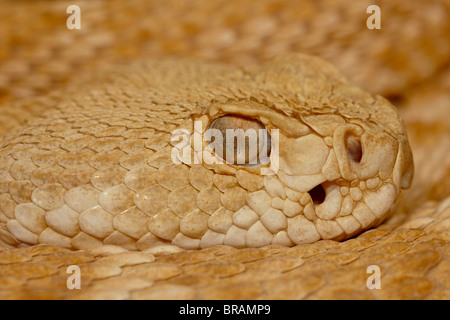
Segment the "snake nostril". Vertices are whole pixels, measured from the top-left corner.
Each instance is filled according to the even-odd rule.
[[[318,205],[324,202],[326,195],[325,191],[322,185],[320,184],[312,189],[308,192],[311,197],[312,200],[314,205]]]
[[[351,160],[356,163],[360,163],[362,156],[362,148],[360,138],[353,135],[348,135],[345,140],[345,143],[347,150],[348,155]]]

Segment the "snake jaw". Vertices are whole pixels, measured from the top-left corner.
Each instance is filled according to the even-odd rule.
[[[279,180],[286,188],[302,193],[303,209],[298,214],[304,218],[290,216],[287,231],[294,243],[313,242],[316,238],[340,240],[351,237],[357,233],[380,223],[388,216],[389,210],[397,197],[398,192],[392,183],[392,177],[399,152],[397,140],[379,128],[375,129],[339,120],[331,126],[334,132],[321,129],[314,121],[314,116],[310,116],[307,121],[314,124],[310,129],[315,132],[299,137],[291,138],[283,134],[280,135],[280,171],[276,174]],[[326,133],[333,138],[321,138],[318,132]],[[327,119],[335,120],[334,116]]]

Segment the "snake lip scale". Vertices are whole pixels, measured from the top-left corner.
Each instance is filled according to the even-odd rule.
[[[273,245],[289,246],[326,239],[344,240],[381,223],[390,213],[402,190],[412,183],[413,162],[405,127],[396,109],[384,98],[372,95],[352,85],[331,66],[319,58],[298,54],[288,54],[261,65],[244,68],[185,60],[151,60],[118,67],[108,73],[95,75],[94,79],[74,86],[55,101],[49,101],[46,111],[3,137],[0,146],[0,244],[9,247],[39,244],[53,244],[74,249],[87,249],[111,243],[132,250],[143,250],[169,244],[186,249],[197,249],[223,244],[240,248]],[[256,126],[267,129],[269,134],[278,130],[278,160],[271,154],[271,161],[278,161],[279,169],[274,175],[262,175],[260,169],[269,168],[270,164],[251,166],[230,164],[186,163],[175,164],[170,160],[174,144],[170,134],[180,127],[194,133],[194,121],[201,121],[203,128],[244,129]],[[199,151],[191,148],[192,158],[199,157]],[[202,152],[209,145],[203,141]]]

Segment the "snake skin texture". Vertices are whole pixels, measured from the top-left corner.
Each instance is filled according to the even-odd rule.
[[[382,30],[368,30],[365,26],[367,3],[263,1],[257,8],[246,2],[232,2],[82,2],[82,30],[65,29],[67,2],[3,2],[0,72],[1,177],[0,182],[0,297],[5,298],[98,298],[141,299],[145,298],[218,299],[260,298],[297,299],[343,298],[384,299],[418,298],[449,299],[449,177],[448,68],[448,5],[442,2],[415,3],[407,8],[396,2],[381,2]],[[279,178],[258,175],[253,169],[228,166],[191,166],[171,164],[170,133],[178,127],[192,129],[192,120],[199,119],[207,126],[216,117],[229,114],[258,118],[268,129],[281,128],[280,149],[292,151],[281,155]],[[66,267],[79,264],[83,277],[82,291],[66,289]],[[381,291],[366,288],[367,266],[379,265],[383,276]],[[352,164],[347,139],[360,136],[363,158]],[[346,77],[373,95],[350,85],[333,67],[318,59],[302,55],[280,55],[291,51],[317,55],[333,63]],[[405,132],[407,128],[415,162],[414,183],[389,211],[400,190],[410,185],[413,173],[412,158]],[[321,183],[327,194],[322,204],[316,204],[308,192]],[[334,240],[343,240],[380,223],[393,212],[392,217],[376,229],[340,243]],[[378,94],[386,95],[399,106],[406,128],[395,108]],[[305,157],[300,164],[289,159]]]
[[[42,116],[5,136],[1,156],[3,166],[2,220],[7,222],[2,232],[4,244],[54,244],[69,248],[87,249],[104,244],[113,244],[132,250],[142,250],[169,243],[187,249],[199,249],[224,244],[242,248],[309,243],[322,239],[343,240],[383,221],[402,189],[410,186],[413,169],[412,157],[404,126],[394,107],[381,97],[373,97],[346,82],[333,68],[319,59],[301,55],[288,55],[251,69],[241,70],[215,64],[175,61],[156,61],[123,68],[84,84],[89,89],[75,88],[76,97],[61,101]],[[170,134],[181,128],[194,132],[194,121],[198,121],[206,131],[213,120],[229,114],[257,118],[271,131],[281,129],[277,154],[271,156],[271,163],[279,161],[277,174],[261,175],[262,166],[248,167],[236,164],[208,163],[205,153],[206,141],[198,152],[189,147],[188,154],[206,159],[173,164],[174,144]],[[323,199],[316,199],[314,188],[323,188]]]

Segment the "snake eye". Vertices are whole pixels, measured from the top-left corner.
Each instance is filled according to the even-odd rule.
[[[345,143],[348,155],[350,160],[355,163],[360,163],[360,162],[362,158],[362,148],[361,143],[359,137],[352,135],[348,135],[345,140]]]
[[[236,115],[226,115],[215,119],[211,123],[206,133],[206,137],[215,154],[227,162],[232,164],[250,166],[269,163],[268,158],[270,155],[271,140],[268,131],[262,123],[257,120]]]

